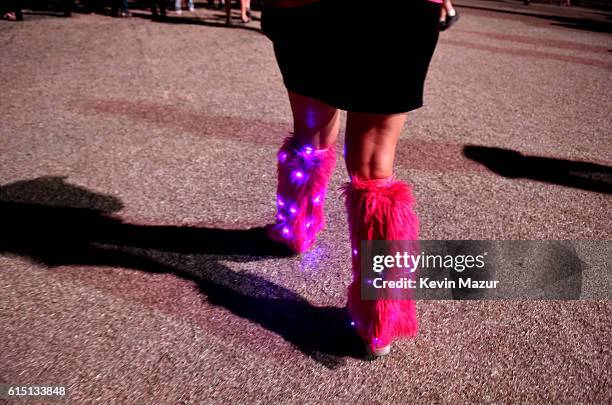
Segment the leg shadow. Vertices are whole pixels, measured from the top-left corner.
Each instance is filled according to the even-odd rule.
[[[0,209],[2,213],[3,235],[0,239],[0,252],[18,255],[49,267],[67,265],[123,267],[153,273],[169,273],[195,283],[211,304],[221,306],[236,315],[248,319],[281,336],[305,354],[329,368],[336,368],[344,363],[343,357],[365,357],[363,345],[349,324],[349,319],[343,308],[314,306],[298,294],[257,275],[233,271],[220,262],[227,260],[245,262],[285,256],[291,254],[284,246],[266,239],[263,228],[231,230],[200,227],[162,226],[150,226],[125,223],[109,215],[124,206],[117,198],[92,192],[65,182],[63,177],[43,177],[5,185],[1,187]]]
[[[596,192],[608,194],[612,194],[612,167],[593,163],[535,156],[528,156],[512,150],[492,147],[469,145],[464,147],[463,152],[464,156],[483,165],[492,171],[504,177],[511,178],[523,178]]]

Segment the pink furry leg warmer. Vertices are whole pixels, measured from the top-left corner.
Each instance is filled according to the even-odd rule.
[[[410,185],[392,178],[379,180],[361,180],[354,177],[351,182],[344,186],[353,254],[352,256],[353,280],[348,290],[348,310],[354,326],[371,350],[383,348],[391,344],[395,338],[416,336],[418,332],[418,323],[414,301],[409,299],[389,299],[365,300],[361,298],[361,264],[360,245],[363,240],[418,240],[419,219],[413,211],[414,201]]]
[[[273,239],[285,244],[296,253],[306,252],[316,242],[316,235],[325,227],[324,206],[328,183],[334,168],[336,159],[334,147],[318,150],[308,145],[299,145],[292,136],[286,138],[278,153],[278,175],[276,223],[268,229],[268,235]]]

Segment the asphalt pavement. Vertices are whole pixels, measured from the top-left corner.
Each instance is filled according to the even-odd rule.
[[[391,355],[372,362],[362,356],[344,318],[345,291],[350,279],[350,253],[344,207],[338,188],[347,180],[340,151],[327,202],[327,226],[314,250],[298,257],[285,257],[263,241],[259,228],[273,219],[275,206],[275,152],[291,127],[289,106],[269,40],[259,32],[259,22],[225,27],[222,12],[199,7],[163,22],[152,21],[147,10],[132,9],[132,18],[118,19],[99,14],[79,14],[67,19],[46,11],[25,12],[23,23],[0,22],[0,110],[0,178],[3,221],[0,272],[0,383],[67,385],[70,403],[234,403],[351,403],[355,404],[458,403],[607,403],[612,396],[612,304],[604,292],[587,300],[418,301],[420,336],[396,344]],[[602,11],[505,1],[458,0],[461,20],[440,38],[427,81],[424,107],[410,114],[398,148],[396,176],[414,183],[424,239],[490,239],[609,240],[612,235],[612,39],[609,16]]]

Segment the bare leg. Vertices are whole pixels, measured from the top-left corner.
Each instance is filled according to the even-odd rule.
[[[445,5],[444,6],[440,8],[440,22],[444,22],[446,20],[447,12]]]
[[[361,179],[384,179],[392,176],[395,153],[401,130],[406,120],[406,113],[392,115],[378,114],[352,113],[348,112],[345,146],[346,154],[345,158],[348,172],[351,177],[355,176]]]
[[[326,104],[318,100],[312,98],[289,92],[289,98],[293,115],[294,123],[294,133],[297,140],[303,145],[309,145],[316,149],[324,149],[335,143],[339,132],[339,113],[337,109]]]
[[[240,0],[241,20],[245,23],[250,21],[250,19],[247,14],[247,11],[249,4],[248,0]]]

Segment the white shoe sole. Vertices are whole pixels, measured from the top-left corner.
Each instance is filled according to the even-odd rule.
[[[391,346],[390,344],[384,347],[372,349],[368,346],[367,348],[369,353],[374,356],[377,357],[381,357],[389,354],[391,350]]]

